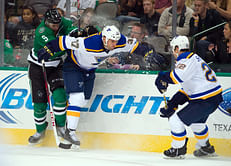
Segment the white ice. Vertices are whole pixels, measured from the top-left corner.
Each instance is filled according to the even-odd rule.
[[[164,159],[161,153],[143,152],[120,151],[110,150],[96,150],[88,149],[72,150],[67,150],[56,148],[24,146],[2,145],[0,147],[0,166],[182,166],[180,165],[189,166],[231,166],[231,158],[227,157],[221,157],[221,156],[210,158],[195,158],[194,156],[187,154],[185,159],[180,160],[168,159]]]

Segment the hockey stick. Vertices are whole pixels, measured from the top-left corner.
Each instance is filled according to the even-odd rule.
[[[43,59],[42,61],[42,66],[44,78],[46,91],[47,97],[48,102],[50,107],[50,115],[53,129],[54,135],[56,142],[57,146],[64,149],[70,149],[72,145],[73,144],[65,144],[61,143],[58,137],[58,134],[57,133],[55,120],[54,113],[50,97],[50,90],[47,78],[47,72],[46,74],[45,63]]]
[[[163,92],[163,96],[165,105],[165,109],[169,108],[168,107],[167,104],[166,95],[165,97],[165,92]]]

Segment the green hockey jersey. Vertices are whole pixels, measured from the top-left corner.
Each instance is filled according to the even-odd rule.
[[[55,35],[55,32],[47,26],[46,26],[44,21],[42,21],[38,27],[37,27],[35,32],[34,47],[32,50],[32,53],[29,55],[28,60],[29,61],[38,64],[37,59],[37,53],[40,49],[44,47],[46,43],[57,38],[59,36],[65,35],[69,34],[72,30],[78,28],[72,25],[72,21],[63,17],[62,16],[62,21],[61,21],[59,29],[57,33]],[[61,56],[65,54],[65,52],[58,52],[51,58],[57,61],[56,58]],[[52,64],[51,66],[53,66]]]

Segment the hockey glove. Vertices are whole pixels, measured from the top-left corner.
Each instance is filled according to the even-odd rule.
[[[164,118],[168,118],[172,116],[177,108],[169,108],[169,106],[166,110],[166,108],[161,108],[160,111],[160,117]]]
[[[37,54],[38,56],[38,61],[40,64],[42,60],[47,61],[48,61],[49,58],[54,55],[52,51],[45,45],[42,49],[39,50]]]
[[[163,72],[159,72],[159,73],[155,81],[155,84],[157,88],[161,94],[165,92],[167,90],[168,84],[167,82],[163,81],[163,79],[162,78],[165,73]]]
[[[169,118],[177,109],[179,105],[182,105],[188,101],[189,101],[188,97],[183,93],[179,91],[171,98],[171,99],[167,101],[167,109],[165,108],[161,108],[160,111],[160,116],[164,118],[166,117]]]

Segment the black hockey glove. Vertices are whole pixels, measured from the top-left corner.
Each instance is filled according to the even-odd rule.
[[[45,45],[42,49],[39,50],[37,54],[38,56],[38,61],[40,64],[42,60],[47,61],[48,61],[49,58],[54,55],[52,51]]]
[[[166,110],[166,108],[161,108],[160,111],[160,117],[164,118],[168,118],[172,116],[177,108],[169,108],[169,106]]]
[[[177,109],[179,105],[183,105],[185,103],[189,101],[188,97],[183,93],[179,91],[171,98],[171,99],[167,101],[167,109],[165,108],[161,108],[160,111],[160,116],[164,118],[168,118],[172,116],[172,115]]]
[[[168,84],[167,82],[163,81],[163,79],[162,79],[164,74],[166,73],[162,72],[159,72],[159,73],[155,81],[155,84],[157,88],[161,94],[165,92],[167,90]]]

